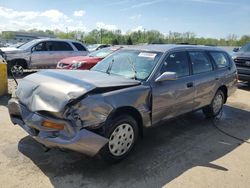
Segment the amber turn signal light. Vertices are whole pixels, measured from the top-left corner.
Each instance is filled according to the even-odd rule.
[[[64,124],[59,124],[54,122],[48,121],[44,121],[42,124],[42,126],[49,128],[60,130],[63,130],[64,128]]]

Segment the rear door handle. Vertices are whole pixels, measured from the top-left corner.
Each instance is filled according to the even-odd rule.
[[[187,88],[189,88],[193,87],[193,82],[189,82],[188,84],[187,82]]]

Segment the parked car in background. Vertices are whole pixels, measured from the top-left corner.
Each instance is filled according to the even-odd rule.
[[[47,147],[54,147],[65,148],[84,153],[92,156],[98,153],[108,161],[115,162],[125,158],[129,153],[135,144],[138,136],[142,136],[145,128],[155,125],[161,121],[178,116],[185,113],[202,109],[205,115],[210,118],[218,115],[227,99],[236,89],[237,81],[237,74],[236,67],[230,56],[224,51],[214,47],[189,46],[177,45],[147,45],[130,48],[124,48],[112,54],[100,62],[89,71],[69,70],[52,70],[42,71],[30,75],[21,80],[13,97],[9,102],[8,108],[12,122],[19,125],[35,139]]]
[[[86,70],[91,68],[97,64],[100,61],[112,53],[122,48],[123,47],[117,46],[115,47],[109,47],[98,50],[90,53],[89,55],[85,56],[79,56],[66,58],[59,61],[57,65],[57,69],[77,69]]]
[[[83,56],[88,54],[89,52],[85,46],[81,43],[76,41],[71,40],[53,39],[35,39],[16,48],[12,47],[0,48],[3,53],[8,63],[8,70],[10,71],[15,75],[19,76],[23,74],[24,69],[31,69],[56,68],[57,63],[62,59],[67,57],[76,56]]]
[[[232,57],[236,65],[238,72],[239,80],[246,81],[250,84],[250,43],[247,43],[247,44],[240,48],[233,49],[235,53],[233,53]]]
[[[112,46],[108,44],[90,44],[92,45],[88,45],[87,47],[90,52],[96,51],[101,49],[104,48]]]

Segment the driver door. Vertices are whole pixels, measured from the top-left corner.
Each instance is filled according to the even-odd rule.
[[[47,63],[50,59],[51,58],[49,53],[49,49],[47,47],[47,42],[41,42],[39,43],[32,48],[31,57],[30,59],[31,63],[31,67],[34,68],[38,68],[47,67]]]
[[[158,76],[165,72],[174,72],[178,75],[176,80],[168,80],[160,82],[152,82],[152,123],[154,124],[162,120],[171,118],[187,112],[192,111],[193,107],[195,89],[194,88],[194,79],[191,74],[187,52],[183,51],[176,52],[172,52],[168,54],[163,63],[157,75]]]

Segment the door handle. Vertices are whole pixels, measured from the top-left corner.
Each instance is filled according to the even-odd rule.
[[[189,82],[188,84],[187,82],[187,88],[189,88],[193,87],[193,82]]]

